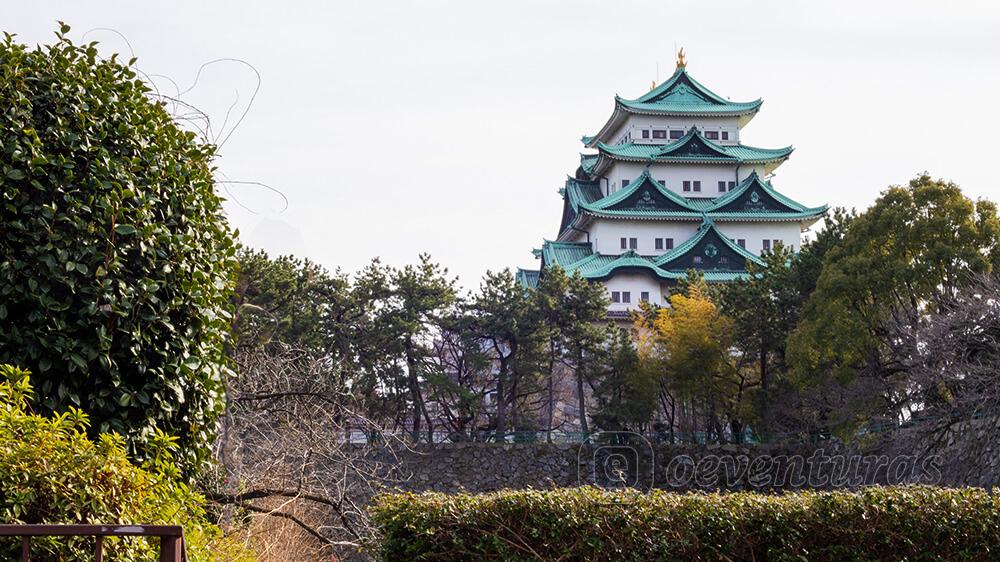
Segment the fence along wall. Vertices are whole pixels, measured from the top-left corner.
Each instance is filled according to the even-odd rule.
[[[896,432],[880,436],[878,441],[845,445],[836,440],[814,443],[739,445],[678,445],[645,443],[626,445],[602,443],[570,444],[525,443],[521,444],[467,443],[423,444],[394,450],[394,457],[384,450],[366,449],[363,454],[399,463],[399,481],[389,484],[408,491],[483,492],[507,489],[570,487],[587,484],[608,487],[632,486],[640,489],[701,490],[745,490],[774,491],[810,488],[819,489],[852,488],[876,484],[910,484],[967,485],[988,487],[1000,484],[1000,431],[996,419],[959,424],[936,437]]]

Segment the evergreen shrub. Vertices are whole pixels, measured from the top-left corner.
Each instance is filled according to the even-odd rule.
[[[188,559],[192,561],[240,561],[252,559],[241,545],[223,536],[218,527],[210,522],[203,507],[204,499],[181,480],[175,461],[176,439],[160,433],[151,440],[148,460],[138,467],[129,460],[123,438],[116,434],[101,434],[96,441],[87,437],[88,415],[74,407],[63,413],[45,416],[32,413],[28,404],[33,392],[28,372],[0,364],[0,524],[147,524],[184,525]],[[32,560],[93,560],[94,538],[37,537],[32,540]],[[159,540],[134,537],[109,537],[105,542],[105,559],[125,562],[157,559]],[[0,560],[20,560],[20,540],[15,538],[0,539]]]
[[[858,491],[810,491],[771,495],[748,492],[728,493],[692,493],[612,491],[589,487],[543,491],[523,490],[481,494],[401,493],[378,496],[370,511],[381,533],[380,554],[386,561],[409,560],[724,560],[731,561],[984,560],[1000,558],[1000,499],[981,489],[950,489],[914,486],[865,488]]]

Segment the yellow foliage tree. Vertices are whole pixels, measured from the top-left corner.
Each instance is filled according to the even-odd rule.
[[[641,365],[657,373],[661,391],[661,404],[671,429],[686,432],[701,430],[716,438],[724,435],[723,424],[729,425],[730,434],[742,434],[743,426],[740,406],[746,389],[755,384],[751,369],[745,368],[743,358],[735,353],[732,339],[733,323],[710,298],[708,287],[699,280],[689,284],[684,292],[671,295],[668,306],[641,316],[636,321],[637,342]]]

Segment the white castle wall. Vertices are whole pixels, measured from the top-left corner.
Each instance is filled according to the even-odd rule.
[[[679,245],[689,238],[694,235],[702,221],[675,222],[657,221],[638,221],[598,220],[590,226],[591,241],[595,252],[614,255],[623,253],[620,244],[620,237],[637,238],[638,247],[635,252],[647,256],[664,254],[664,250],[655,250],[654,238],[673,238],[675,246]]]
[[[666,250],[656,250],[655,245],[655,238],[673,238],[675,247],[695,234],[701,221],[655,221],[598,219],[589,226],[590,240],[595,252],[608,255],[617,255],[623,253],[620,242],[621,237],[637,239],[636,253],[647,256],[662,255]],[[716,221],[716,228],[726,236],[734,240],[742,239],[746,240],[746,249],[759,256],[763,246],[763,240],[780,240],[785,247],[798,251],[801,246],[801,229],[798,222],[740,222]],[[576,237],[570,241],[583,242],[587,240],[586,235],[578,232]]]
[[[690,127],[695,126],[701,131],[729,132],[729,141],[717,140],[718,144],[737,144],[739,140],[739,134],[738,117],[681,117],[638,115],[630,115],[624,123],[612,132],[605,144],[618,144],[624,142],[626,135],[630,133],[630,141],[638,144],[645,143],[663,144],[670,141],[670,139],[643,139],[641,133],[642,129],[654,129],[681,130],[686,132]]]
[[[650,294],[650,302],[663,306],[666,302],[663,296],[667,291],[665,285],[652,275],[643,273],[620,273],[605,281],[605,287],[610,301],[612,291],[628,291],[631,295],[631,303],[611,303],[608,309],[610,311],[624,311],[638,309],[641,293],[647,290]]]
[[[715,198],[721,195],[718,189],[718,181],[741,181],[755,171],[763,177],[763,165],[752,166],[748,165],[738,166],[718,165],[698,165],[659,163],[650,165],[637,162],[615,162],[604,174],[608,180],[607,184],[602,184],[606,194],[621,190],[622,180],[635,180],[648,168],[652,177],[658,181],[664,182],[667,188],[680,195],[693,198]],[[684,192],[682,181],[701,181],[701,192]]]
[[[763,239],[780,240],[785,247],[798,251],[801,245],[801,228],[799,222],[774,222],[768,223],[760,222],[744,223],[717,221],[716,225],[719,231],[731,239],[746,239],[746,249],[757,255],[761,253]]]

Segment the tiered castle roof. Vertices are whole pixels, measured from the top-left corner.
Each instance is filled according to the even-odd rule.
[[[805,226],[822,218],[829,206],[809,207],[778,193],[765,177],[790,156],[793,147],[767,149],[738,144],[724,144],[708,139],[697,126],[690,126],[681,138],[660,143],[653,142],[609,144],[610,138],[633,115],[687,117],[735,117],[740,129],[757,113],[763,101],[732,102],[717,95],[688,75],[682,55],[673,76],[641,97],[630,100],[616,96],[614,112],[596,136],[582,138],[586,147],[596,149],[597,154],[582,155],[575,177],[569,177],[560,193],[565,202],[557,240],[546,240],[534,253],[541,261],[540,271],[518,270],[517,278],[523,285],[534,288],[546,268],[557,265],[571,274],[578,273],[587,279],[604,280],[622,272],[645,273],[667,281],[681,280],[691,268],[701,270],[708,281],[730,281],[748,275],[747,263],[763,265],[763,261],[718,230],[716,222],[798,222]],[[701,222],[693,236],[659,255],[641,255],[630,249],[619,254],[596,253],[591,242],[574,242],[587,228],[594,220]],[[655,164],[722,165],[738,168],[743,164],[756,167],[748,177],[715,198],[687,198],[665,186],[651,175],[649,167]],[[646,163],[645,171],[617,192],[606,194],[602,188],[603,174],[617,162]]]
[[[561,266],[569,275],[578,272],[586,279],[603,280],[621,272],[643,272],[650,273],[663,280],[675,281],[684,278],[688,269],[703,270],[706,281],[727,281],[746,276],[746,261],[763,264],[761,259],[738,245],[718,231],[713,221],[705,216],[696,234],[675,248],[657,256],[645,256],[630,250],[618,255],[608,255],[595,252],[590,242],[576,242],[544,241],[542,248],[532,251],[542,262],[542,270],[553,265]],[[531,273],[525,270],[519,270],[519,275]]]
[[[568,178],[565,187],[560,192],[564,198],[563,219],[560,228],[560,239],[585,225],[594,217],[640,220],[702,220],[707,219],[723,221],[800,221],[818,220],[827,210],[829,206],[807,207],[775,191],[770,182],[763,180],[754,172],[729,192],[715,199],[687,199],[675,193],[653,178],[647,169],[626,187],[608,196],[604,196],[597,182]]]
[[[749,102],[732,102],[716,94],[692,78],[687,72],[685,66],[679,65],[673,76],[641,97],[630,100],[616,95],[614,110],[611,117],[596,135],[582,138],[585,145],[593,149],[627,119],[629,114],[675,116],[682,117],[704,117],[735,116],[739,117],[738,123],[741,128],[756,114],[763,102],[760,98]]]
[[[765,149],[740,144],[734,145],[722,145],[708,139],[695,127],[691,127],[682,138],[668,144],[646,144],[626,143],[613,145],[597,142],[595,146],[599,152],[595,155],[581,155],[581,169],[588,175],[599,175],[615,161],[657,163],[742,165],[747,164],[765,164],[765,173],[769,173],[788,158],[794,149],[790,146],[776,149]]]

